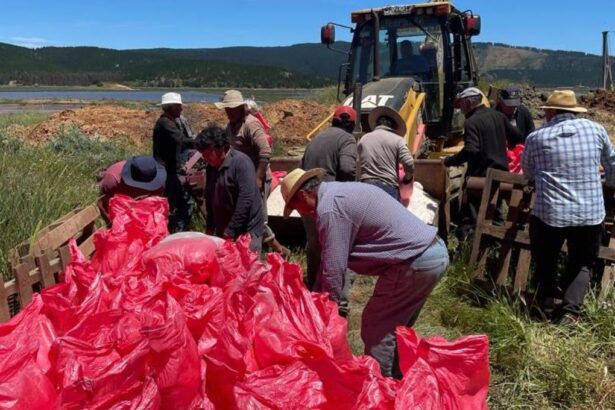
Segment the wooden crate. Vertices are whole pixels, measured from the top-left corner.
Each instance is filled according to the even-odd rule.
[[[534,200],[533,187],[528,184],[528,180],[523,175],[513,174],[504,171],[489,169],[484,184],[470,259],[470,263],[473,269],[471,278],[478,279],[484,279],[486,265],[491,245],[496,243],[500,245],[494,266],[493,279],[496,284],[510,289],[517,294],[526,290],[529,280],[531,260],[529,229],[529,219]],[[615,226],[612,222],[614,215],[607,215],[609,240],[600,247],[598,258],[605,262],[605,267],[602,279],[602,295],[604,296],[615,281]],[[508,204],[508,213],[504,222],[500,226],[494,223],[495,210],[501,200],[505,200]],[[514,253],[516,261],[511,268]],[[562,251],[566,252],[565,244]]]
[[[529,232],[529,217],[534,198],[533,190],[524,176],[493,169],[489,169],[486,176],[476,226],[470,259],[470,263],[473,268],[472,277],[476,279],[484,278],[485,271],[490,245],[496,242],[500,244],[494,275],[495,283],[499,285],[509,285],[509,271],[514,248],[518,250],[518,258],[512,280],[513,291],[518,292],[526,288],[531,263]],[[508,196],[508,212],[504,221],[500,225],[495,221],[496,209]]]
[[[100,213],[97,205],[92,205],[71,212],[44,228],[33,238],[20,244],[9,252],[9,259],[14,279],[5,282],[0,276],[0,322],[7,321],[32,299],[32,294],[57,283],[61,280],[61,276],[70,260],[70,253],[68,247],[68,241],[74,237],[80,249],[85,255],[90,256],[94,251],[93,237],[100,225]]]

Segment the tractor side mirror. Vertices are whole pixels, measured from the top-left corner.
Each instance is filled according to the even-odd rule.
[[[321,43],[328,46],[334,43],[335,41],[335,26],[330,23],[323,26],[322,25],[321,32]]]
[[[465,34],[468,36],[475,36],[480,34],[481,28],[481,20],[480,16],[471,14],[469,15],[465,15],[464,20]]]

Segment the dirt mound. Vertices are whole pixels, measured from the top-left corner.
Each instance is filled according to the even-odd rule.
[[[35,127],[23,127],[14,131],[17,135],[36,144],[46,143],[66,127],[75,127],[88,136],[105,140],[121,138],[140,148],[149,146],[154,125],[160,114],[159,110],[147,110],[123,107],[118,105],[104,104],[62,111],[54,114],[47,120]],[[284,100],[275,103],[264,105],[261,111],[272,127],[271,134],[284,145],[302,145],[306,135],[331,112],[332,107],[314,102],[298,100]],[[212,122],[224,127],[227,119],[224,111],[217,109],[213,104],[185,104],[184,113],[196,134]]]
[[[272,127],[271,134],[283,143],[287,145],[298,144],[303,144],[307,135],[333,111],[334,106],[326,105],[311,101],[295,100],[286,99],[266,105],[262,108],[263,114]]]
[[[86,135],[104,140],[109,140],[119,137],[127,138],[129,142],[140,147],[144,145],[151,135],[152,126],[155,122],[158,115],[157,112],[111,105],[95,105],[72,110],[65,110],[54,114],[47,120],[32,129],[26,137],[30,141],[39,144],[45,143],[68,127],[73,127],[77,128]]]
[[[597,90],[593,93],[582,97],[580,99],[581,104],[588,108],[599,109],[604,110],[615,111],[615,91]]]
[[[544,114],[540,108],[546,101],[548,97],[548,93],[538,90],[534,87],[528,86],[521,87],[522,103],[529,109],[531,113],[534,118],[543,118]]]

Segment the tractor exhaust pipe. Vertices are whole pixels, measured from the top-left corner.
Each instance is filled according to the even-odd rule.
[[[353,108],[357,115],[357,121],[355,121],[355,126],[353,134],[357,140],[360,137],[362,132],[361,115],[362,88],[362,84],[358,82],[354,84],[353,97]]]

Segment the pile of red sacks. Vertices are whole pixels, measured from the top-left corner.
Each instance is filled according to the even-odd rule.
[[[309,292],[303,284],[300,267],[269,254],[266,264],[249,252],[247,240],[217,246],[209,237],[185,238],[159,243],[167,234],[167,202],[160,197],[137,201],[117,196],[109,203],[113,227],[95,236],[96,251],[91,260],[85,259],[73,242],[72,247],[73,261],[65,271],[65,282],[45,290],[8,323],[0,325],[0,408],[27,409],[404,409],[484,409],[489,382],[488,341],[485,336],[469,336],[450,343],[440,338],[421,339],[409,328],[398,328],[400,364],[404,377],[401,381],[383,377],[376,362],[368,356],[352,356],[346,337],[346,321],[338,315],[336,306],[323,294]]]

